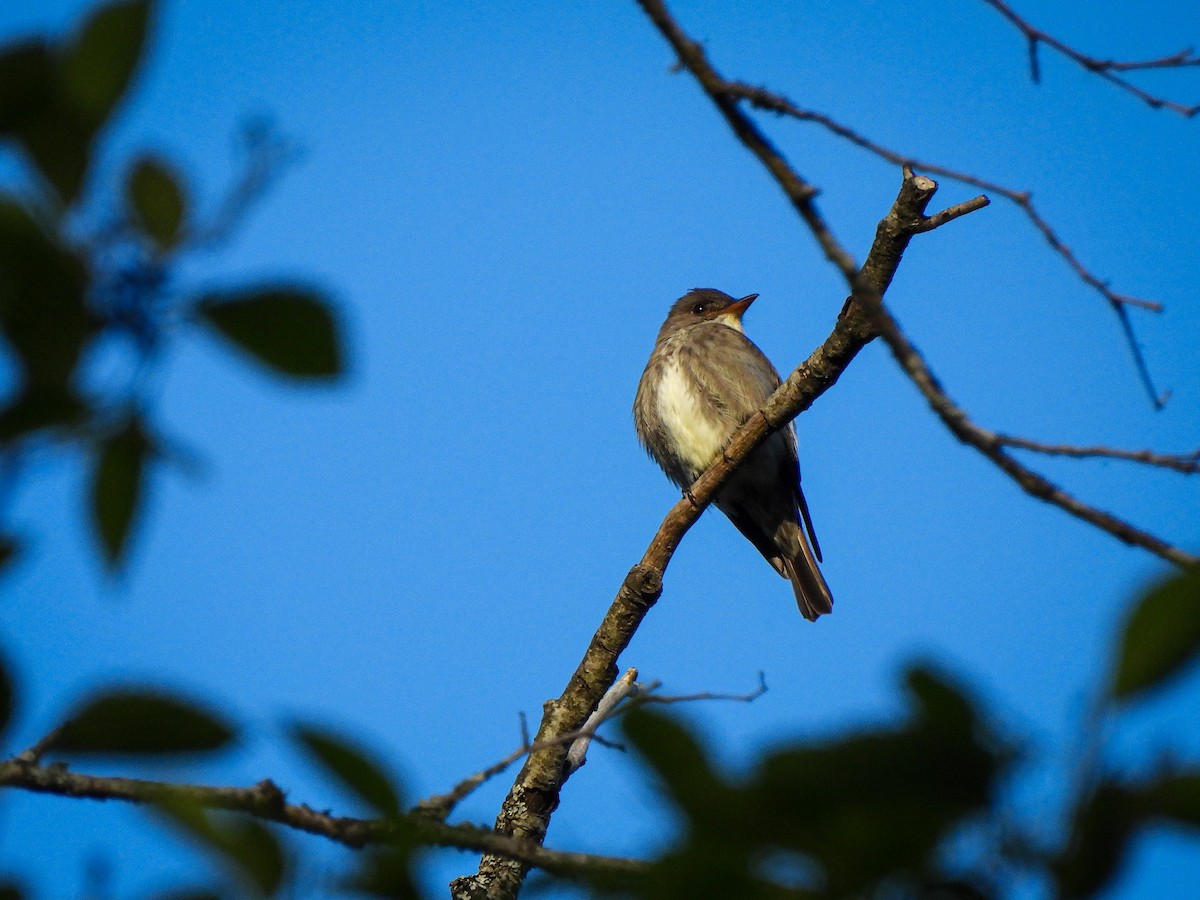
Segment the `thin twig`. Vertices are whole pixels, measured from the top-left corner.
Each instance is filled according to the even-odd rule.
[[[861,300],[866,304],[882,338],[888,345],[897,361],[947,428],[961,441],[982,453],[1013,479],[1027,494],[1058,506],[1074,516],[1107,532],[1125,543],[1142,547],[1179,566],[1187,566],[1200,561],[1196,557],[1109,513],[1084,503],[1041,475],[1021,464],[1008,453],[996,434],[980,427],[949,397],[917,349],[902,331],[883,303],[874,298],[866,297]]]
[[[596,708],[586,721],[580,736],[570,744],[567,755],[566,770],[568,776],[585,764],[587,751],[595,731],[600,725],[614,714],[619,704],[628,698],[636,697],[643,688],[636,681],[638,670],[630,667],[604,694]]]
[[[1164,454],[1149,450],[1125,450],[1100,446],[1082,446],[1062,444],[1048,444],[1006,434],[995,434],[994,439],[999,445],[1037,452],[1046,455],[1080,458],[1108,458],[1140,463],[1151,466],[1170,469],[1188,475],[1200,473],[1200,450],[1187,454]]]
[[[685,702],[717,700],[749,703],[755,701],[768,691],[764,672],[758,672],[759,686],[753,691],[741,694],[703,692],[686,695],[668,695],[646,694],[639,698],[641,702],[648,703],[671,704]]]
[[[61,734],[63,725],[53,729],[29,748],[14,757],[14,761],[26,765],[35,766],[39,764],[43,756],[51,747]]]
[[[748,694],[733,694],[706,692],[689,695],[669,696],[654,694],[661,684],[658,680],[647,684],[636,682],[637,670],[631,667],[606,693],[597,708],[580,729],[547,740],[529,743],[527,733],[523,733],[522,745],[498,761],[458,782],[450,791],[421,800],[414,809],[439,820],[445,820],[458,804],[484,783],[504,771],[523,756],[554,746],[569,744],[568,757],[571,773],[584,764],[588,745],[593,741],[611,749],[624,750],[622,745],[602,737],[596,732],[602,724],[624,713],[632,704],[649,703],[673,703],[712,700],[729,700],[750,702],[766,692],[765,677],[759,672],[760,687]]]
[[[521,740],[521,746],[527,749],[530,745],[530,738],[526,714],[523,710],[518,713],[519,723],[519,729]]]
[[[1031,25],[1002,0],[981,0],[995,9],[1025,36],[1028,46],[1032,81],[1040,83],[1040,72],[1037,59],[1038,44],[1044,44],[1075,62],[1086,70],[1101,77],[1155,109],[1169,109],[1189,119],[1200,112],[1200,104],[1186,105],[1152,94],[1113,73],[1127,71],[1200,66],[1200,60],[1190,47],[1170,55],[1149,60],[1124,62],[1095,58],[1078,51],[1053,36]]]
[[[1033,204],[1032,195],[980,177],[899,153],[877,143],[825,114],[802,108],[780,94],[740,82],[722,82],[716,88],[731,98],[744,99],[756,108],[817,125],[886,161],[950,179],[999,195],[1019,208],[1032,225],[1084,283],[1102,296],[1116,314],[1140,379],[1155,408],[1161,408],[1165,403],[1165,396],[1156,389],[1125,307],[1134,307],[1158,313],[1164,309],[1160,302],[1114,292],[1109,284],[1085,266]]]

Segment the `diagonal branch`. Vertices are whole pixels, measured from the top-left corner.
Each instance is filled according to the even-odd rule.
[[[975,424],[968,416],[946,393],[926,362],[881,301],[868,297],[863,299],[881,336],[888,345],[897,361],[947,428],[961,441],[979,451],[1015,481],[1027,494],[1058,506],[1074,516],[1107,532],[1125,543],[1141,547],[1180,567],[1200,562],[1198,558],[1107,512],[1082,502],[1038,473],[1023,465],[1005,451],[1005,439]]]
[[[496,831],[538,844],[543,840],[562,788],[570,774],[566,749],[554,738],[580,729],[617,677],[617,660],[660,595],[663,575],[681,540],[732,473],[758,444],[787,424],[833,385],[857,354],[876,334],[863,308],[852,304],[837,322],[830,336],[790,375],[764,406],[733,435],[723,454],[668,513],[638,564],[632,567],[561,697],[547,702],[536,740],[546,748],[529,754],[497,817]],[[864,266],[851,272],[858,293],[880,296],[892,279],[912,236],[929,228],[924,212],[936,186],[931,180],[907,174],[893,208],[880,224]],[[451,895],[459,900],[514,898],[528,866],[501,854],[485,854],[475,875],[454,880]],[[811,204],[811,193],[794,173],[789,183],[800,188],[799,203]],[[832,249],[831,258],[851,259],[826,230]],[[819,221],[815,206],[808,212]]]
[[[1132,545],[1140,546],[1178,565],[1188,565],[1195,557],[1112,515],[1080,501],[1006,453],[994,434],[972,423],[964,411],[951,401],[883,304],[883,293],[891,279],[872,289],[877,282],[864,268],[859,277],[848,278],[853,296],[879,334],[884,337],[898,361],[954,436],[983,453],[1030,495],[1050,503]],[[725,80],[713,69],[702,49],[688,38],[667,11],[662,0],[638,0],[680,56],[681,62],[694,76],[729,121],[749,120],[737,107],[738,86]],[[902,230],[910,237],[936,218],[923,217],[924,208],[938,188],[935,182],[922,176],[913,177],[910,166],[905,165],[905,187],[924,192],[917,223],[902,222]],[[1075,259],[1030,205],[1025,205],[1027,212],[1051,242],[1070,260]],[[767,168],[773,175],[779,171],[792,172],[786,161],[776,153]],[[1128,330],[1129,326],[1125,305],[1114,301],[1114,307]],[[987,184],[955,172],[950,175],[971,184]],[[883,150],[855,135],[855,142],[879,152]],[[761,159],[764,152],[762,144],[746,145]],[[764,101],[775,97],[770,92],[754,89]],[[791,196],[788,179],[776,178],[780,185]],[[733,128],[740,138],[749,129],[740,124]],[[854,133],[837,125],[847,137]],[[823,234],[813,231],[819,242],[824,240]],[[1128,331],[1140,363],[1141,358]],[[822,116],[824,123],[837,124]],[[808,185],[810,199],[815,191]],[[948,172],[935,166],[933,171]],[[892,153],[893,161],[902,161]],[[1021,202],[1016,195],[1009,198]]]
[[[641,6],[708,94],[737,136],[772,174],[831,261],[837,266],[851,288],[851,297],[829,337],[784,382],[765,405],[734,434],[722,455],[666,516],[639,563],[630,570],[563,693],[546,704],[536,740],[548,746],[528,755],[497,816],[496,831],[528,842],[541,843],[570,772],[564,747],[553,739],[579,729],[617,678],[617,660],[661,594],[663,574],[681,539],[743,459],[771,433],[785,426],[833,385],[860,350],[875,337],[877,324],[887,326],[891,317],[875,314],[912,237],[987,203],[983,197],[928,218],[924,212],[938,186],[931,179],[915,175],[906,167],[900,192],[888,215],[880,222],[868,258],[860,270],[834,236],[815,205],[816,188],[798,175],[738,106],[700,47],[683,33],[659,0],[638,0]],[[508,900],[517,896],[527,868],[521,861],[498,854],[485,854],[476,873],[451,882],[451,895],[458,900]],[[1052,489],[1038,494],[1087,519],[1088,508],[1043,480]],[[1041,477],[1018,466],[999,450],[997,464],[1024,485]],[[1101,512],[1101,528],[1110,521],[1141,534]],[[1158,541],[1151,549],[1167,547]]]
[[[1190,48],[1157,59],[1124,62],[1100,59],[1086,55],[1027,22],[1002,0],[981,0],[996,10],[1025,36],[1028,46],[1032,81],[1040,84],[1040,71],[1037,55],[1038,47],[1043,44],[1072,60],[1086,70],[1110,82],[1155,109],[1169,109],[1187,118],[1200,114],[1200,104],[1186,105],[1152,94],[1114,73],[1137,70],[1192,67],[1200,65],[1200,60]]]

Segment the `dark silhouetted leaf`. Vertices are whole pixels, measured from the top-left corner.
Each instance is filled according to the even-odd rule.
[[[10,881],[0,882],[0,900],[21,900],[26,895],[24,887]]]
[[[0,328],[18,357],[23,370],[21,380],[25,393],[62,396],[68,393],[75,369],[86,342],[97,328],[84,302],[87,277],[83,264],[75,254],[45,233],[24,208],[8,200],[0,199]]]
[[[1163,776],[1155,780],[1150,787],[1145,790],[1147,805],[1157,817],[1195,828],[1200,828],[1200,772],[1182,772]]]
[[[1091,897],[1110,884],[1123,865],[1131,839],[1144,820],[1144,810],[1136,794],[1118,784],[1106,783],[1099,786],[1083,807],[1076,811],[1069,843],[1052,867],[1060,896],[1067,898]]]
[[[4,733],[10,723],[15,706],[16,695],[13,683],[6,660],[0,656],[0,737]]]
[[[65,106],[61,94],[55,94],[37,113],[20,124],[18,131],[18,140],[37,169],[67,206],[71,205],[83,190],[91,161],[91,144],[93,133],[77,112]]]
[[[1116,670],[1112,688],[1113,695],[1120,699],[1127,699],[1141,692],[1164,683],[1200,654],[1200,565],[1194,565],[1150,590],[1136,605],[1121,637]]]
[[[372,760],[365,751],[352,745],[340,736],[318,726],[296,723],[289,728],[292,739],[302,747],[330,774],[348,790],[382,816],[391,817],[398,815],[401,809],[401,800],[393,781],[376,761]]]
[[[29,385],[14,398],[7,407],[0,411],[0,442],[11,441],[41,429],[67,428],[82,423],[89,411],[85,403],[70,389]]]
[[[55,90],[56,71],[50,50],[43,41],[31,40],[7,48],[0,56],[0,136],[16,135],[47,106]]]
[[[1101,784],[1075,814],[1069,842],[1052,869],[1064,897],[1090,897],[1110,886],[1121,870],[1134,839],[1140,831],[1154,824],[1174,824],[1200,828],[1200,772],[1177,772],[1164,775],[1142,784],[1124,784],[1108,781]]]
[[[319,293],[299,288],[267,287],[227,294],[207,296],[199,301],[197,308],[200,318],[220,335],[264,365],[283,375],[307,378],[330,378],[342,374],[341,338],[328,302]]]
[[[935,864],[941,843],[965,820],[987,809],[1002,773],[1012,756],[983,726],[969,699],[943,678],[926,669],[914,669],[905,678],[917,705],[909,723],[901,729],[868,731],[829,742],[782,749],[765,757],[751,786],[754,814],[748,827],[778,846],[810,857],[821,866],[830,896],[857,895],[883,880],[920,884]]]
[[[163,161],[152,158],[143,158],[134,165],[126,185],[127,202],[148,235],[163,249],[171,249],[179,239],[186,211],[186,199],[179,181]]]
[[[90,15],[73,41],[65,48],[61,64],[63,89],[69,105],[78,112],[92,133],[104,123],[125,93],[142,56],[151,4],[148,0],[122,0],[100,7]]]
[[[640,707],[630,712],[622,719],[622,730],[629,741],[655,772],[675,802],[701,830],[710,825],[728,832],[730,823],[738,808],[736,793],[713,769],[705,749],[694,734],[678,719]]]
[[[385,849],[365,853],[358,871],[348,879],[347,887],[356,894],[402,900],[418,900],[422,895],[417,886],[411,870],[411,855],[404,850]]]
[[[106,564],[111,569],[118,567],[123,560],[142,495],[147,463],[155,450],[152,440],[137,417],[132,417],[125,427],[102,442],[99,447],[91,485],[92,521],[98,535]]]
[[[101,754],[140,755],[190,754],[219,750],[230,744],[235,736],[234,730],[216,714],[180,698],[159,693],[129,690],[115,690],[98,696],[70,717],[52,744],[52,749],[66,754]]]
[[[260,895],[267,896],[274,894],[282,884],[285,868],[283,847],[269,829],[258,821],[248,818],[211,812],[196,804],[175,800],[155,802],[159,812],[200,845],[215,854],[217,858],[248,886]]]
[[[20,555],[22,548],[22,542],[18,536],[11,534],[6,534],[0,533],[0,573],[13,563]]]

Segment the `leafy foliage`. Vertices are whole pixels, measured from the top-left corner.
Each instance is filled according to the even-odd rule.
[[[1167,579],[1147,593],[1135,607],[1125,627],[1118,650],[1118,662],[1112,689],[1115,698],[1126,699],[1166,683],[1200,655],[1200,566],[1193,566]]]
[[[296,378],[334,378],[344,370],[336,323],[326,300],[316,292],[295,287],[272,287],[202,297],[197,304],[197,315],[220,336],[263,365],[279,374]]]
[[[291,738],[329,774],[352,794],[364,802],[370,808],[383,817],[395,817],[401,812],[401,799],[393,778],[386,774],[382,766],[370,757],[368,753],[330,730],[313,724],[295,723],[290,729]]]
[[[153,436],[161,431],[145,379],[138,377],[98,394],[80,390],[87,381],[86,363],[102,345],[134,352],[132,372],[159,368],[171,342],[178,339],[180,321],[207,329],[276,372],[298,379],[333,379],[344,370],[342,339],[329,300],[318,292],[289,286],[233,287],[196,299],[174,286],[175,271],[182,258],[230,228],[278,159],[267,133],[254,132],[264,158],[250,160],[251,187],[237,186],[212,225],[194,221],[183,180],[167,160],[143,153],[128,168],[121,207],[88,234],[85,189],[99,139],[130,90],[143,59],[154,11],[152,0],[125,0],[101,6],[88,17],[75,35],[60,41],[31,40],[0,50],[0,139],[22,149],[37,196],[0,194],[0,335],[18,373],[16,390],[0,402],[0,455],[24,463],[31,447],[45,453],[44,435],[53,433],[55,448],[73,448],[93,457],[89,508],[103,563],[111,570],[123,564],[144,498],[148,464],[157,456]],[[0,529],[0,568],[14,556],[20,539]]]
[[[0,735],[2,737],[10,722],[15,708],[15,688],[6,661],[0,658]]]
[[[697,896],[708,885],[723,896],[775,897],[784,888],[761,873],[761,861],[779,853],[804,861],[812,874],[808,884],[796,886],[804,895],[833,897],[864,896],[885,885],[902,886],[916,894],[948,885],[951,876],[939,869],[939,850],[971,817],[985,814],[1014,754],[983,725],[983,718],[966,695],[927,668],[910,670],[905,683],[915,706],[910,722],[901,729],[867,731],[826,742],[782,748],[765,756],[745,783],[733,784],[716,774],[696,738],[677,721],[639,709],[625,719],[625,735],[646,760],[686,819],[684,843],[658,862],[640,890],[643,896],[659,898]]]
[[[146,466],[154,451],[154,442],[136,415],[114,434],[102,441],[98,450],[92,483],[92,508],[93,522],[100,540],[105,562],[111,569],[122,561],[143,490]]]
[[[137,161],[130,173],[126,186],[127,202],[145,231],[163,250],[169,250],[179,241],[187,210],[187,201],[178,177],[164,161],[151,157],[146,157]]]
[[[214,751],[227,747],[235,737],[235,730],[218,715],[186,700],[158,692],[117,689],[102,694],[92,699],[70,717],[52,743],[52,749],[60,753],[140,755],[189,754]]]
[[[189,837],[193,842],[206,849],[248,889],[259,896],[274,896],[284,881],[286,858],[282,845],[268,827],[255,820],[214,813],[196,804],[174,800],[160,802],[157,807],[159,814]]]

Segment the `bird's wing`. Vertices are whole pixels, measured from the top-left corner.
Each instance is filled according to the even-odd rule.
[[[690,354],[689,367],[712,402],[726,414],[730,431],[734,430],[764,405],[781,383],[780,375],[762,351],[743,333],[717,322],[706,322],[693,327],[707,329],[701,341],[687,342],[685,352]],[[811,543],[814,556],[819,562],[822,556],[806,501],[800,486],[800,473],[795,431],[790,424],[777,433],[784,452],[780,454],[780,481],[793,487],[793,503],[798,510]],[[697,352],[697,345],[702,343],[706,352]]]
[[[679,352],[689,372],[693,374],[699,388],[705,392],[709,401],[728,419],[734,429],[762,406],[781,382],[779,374],[759,348],[742,333],[721,323],[709,321],[692,327],[698,331],[692,339],[681,343]]]

